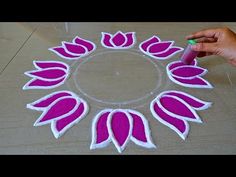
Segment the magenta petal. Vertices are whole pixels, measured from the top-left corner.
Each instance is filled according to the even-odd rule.
[[[91,51],[95,48],[93,44],[90,42],[81,38],[77,37],[73,40],[75,43],[76,43],[81,45],[87,48],[88,51]]]
[[[102,114],[99,119],[97,123],[95,129],[96,127],[96,143],[100,143],[103,142],[109,138],[109,135],[107,125],[107,119],[110,112],[105,112],[107,113]]]
[[[212,88],[212,86],[206,81],[202,78],[200,77],[196,77],[191,79],[187,79],[179,78],[172,76],[174,79],[183,84],[184,84],[184,86],[190,87],[205,88]]]
[[[167,96],[163,96],[160,98],[160,102],[163,107],[168,111],[174,114],[179,115],[185,117],[191,118],[192,119],[196,119],[196,117],[188,107],[184,104],[178,100],[172,97]]]
[[[190,78],[196,76],[200,76],[206,73],[206,70],[200,67],[194,66],[181,66],[177,68],[175,68],[172,70],[171,71],[173,75],[180,77],[186,78]]]
[[[110,114],[112,111],[112,109],[104,109],[97,114],[93,120],[92,125],[92,141],[90,147],[90,149],[94,149],[106,147],[112,140],[112,134],[110,126],[110,121],[111,119]]]
[[[173,48],[175,47],[169,49],[169,50],[159,54],[152,54],[157,57],[164,58],[169,57],[173,55],[177,52],[183,50],[180,48]]]
[[[139,141],[146,142],[147,142],[147,139],[145,133],[145,128],[142,120],[138,115],[130,113],[131,117],[132,115],[133,121],[133,125],[132,136],[139,140]]]
[[[126,34],[127,42],[121,47],[128,47],[134,44],[134,33],[128,33]]]
[[[63,98],[59,100],[50,108],[46,111],[42,117],[41,116],[38,122],[41,123],[50,120],[60,117],[65,116],[71,111],[73,110],[77,103],[76,99],[71,97]]]
[[[83,118],[81,116],[84,112],[85,111],[84,104],[81,102],[78,108],[71,114],[61,119],[55,121],[55,127],[58,132],[60,132],[68,125],[72,123],[77,119]]]
[[[155,43],[151,45],[149,45],[151,46],[147,49],[149,53],[156,53],[163,52],[169,48],[173,42],[166,41],[168,42],[163,42]]]
[[[83,46],[76,44],[64,42],[64,45],[68,51],[69,52],[76,55],[81,55],[86,53],[87,52],[85,48]]]
[[[60,79],[55,81],[48,81],[37,79],[29,81],[28,86],[28,88],[33,87],[46,87],[44,88],[55,86],[61,83],[65,78]]]
[[[111,37],[111,35],[106,33],[102,33],[103,39],[102,37],[102,42],[105,46],[106,48],[106,46],[111,47],[115,47],[110,43]]]
[[[167,114],[159,107],[157,103],[154,103],[153,108],[153,109],[155,112],[162,120],[161,122],[163,123],[163,121],[168,123],[169,124],[173,126],[182,134],[187,133],[188,129],[188,125],[186,121],[185,120],[181,120],[171,116]]]
[[[65,51],[66,50],[62,47],[55,47],[50,49],[60,56],[70,58],[77,58],[81,55],[75,55],[77,54],[73,55],[72,55]]]
[[[60,98],[66,96],[70,96],[72,95],[66,92],[61,92],[54,94],[50,95],[50,97],[46,97],[39,100],[41,101],[37,101],[30,105],[34,106],[32,107],[43,108],[48,107],[51,103]]]
[[[125,113],[121,112],[116,112],[112,115],[111,124],[111,129],[115,139],[117,141],[119,146],[123,146],[126,141],[129,135],[130,127],[129,119],[128,118]]]
[[[34,61],[34,64],[38,67],[42,69],[48,68],[52,68],[57,67],[63,68],[67,70],[68,69],[66,65],[61,62],[46,61]]]
[[[140,47],[145,51],[147,51],[147,49],[151,44],[159,42],[160,40],[158,37],[154,36],[144,42],[142,43]]]
[[[181,61],[175,61],[171,63],[170,62],[168,69],[171,70],[174,68],[181,66],[186,66],[186,64],[185,64]],[[197,64],[197,62],[195,58],[190,65],[192,66],[196,66]]]
[[[207,104],[210,104],[206,102],[204,102],[196,98],[185,93],[181,92],[177,91],[179,92],[169,91],[171,92],[166,93],[166,95],[171,95],[176,96],[183,100],[187,103],[192,107],[195,108],[199,108],[197,109],[201,108]]]
[[[28,74],[39,77],[46,79],[55,79],[60,78],[64,76],[65,76],[66,72],[64,70],[60,69],[43,69],[45,70],[33,71],[28,73]]]
[[[124,36],[125,35],[120,32],[119,32],[117,33],[113,36],[112,41],[113,42],[115,46],[122,46],[126,41],[126,37]]]

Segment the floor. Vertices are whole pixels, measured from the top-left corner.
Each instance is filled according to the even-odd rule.
[[[236,23],[136,23],[0,23],[0,146],[0,154],[115,154],[119,154],[112,143],[105,148],[94,150],[89,149],[91,141],[91,125],[93,117],[103,108],[108,107],[110,104],[100,104],[94,100],[87,99],[90,106],[90,111],[86,118],[74,126],[63,136],[59,139],[54,138],[49,126],[34,127],[33,124],[40,114],[39,112],[26,109],[26,104],[34,101],[54,91],[65,89],[77,92],[71,79],[65,84],[54,89],[44,90],[22,90],[23,85],[30,79],[23,72],[34,69],[32,60],[53,60],[62,61],[74,66],[78,63],[66,61],[48,50],[48,48],[59,45],[61,41],[71,41],[76,35],[92,41],[97,45],[97,51],[103,51],[100,41],[102,31],[113,33],[119,30],[126,31],[136,31],[137,43],[139,43],[155,34],[166,40],[174,40],[178,46],[185,47],[186,43],[184,37],[188,34],[204,28],[227,26],[236,32]],[[164,90],[173,89],[187,92],[197,97],[213,103],[212,107],[198,113],[203,120],[203,124],[190,123],[190,130],[188,138],[184,141],[173,131],[153,118],[149,109],[149,104],[154,96],[131,105],[126,108],[134,108],[144,114],[148,121],[150,126],[153,142],[158,145],[158,149],[146,149],[129,142],[122,154],[194,154],[236,154],[236,68],[228,64],[221,58],[214,56],[199,59],[199,65],[208,69],[209,73],[204,77],[215,87],[211,89],[190,89],[175,84],[167,78],[164,67],[171,61],[177,60],[179,54],[169,60],[157,63],[160,75],[155,75],[151,64],[144,61],[136,62],[128,52],[129,60],[124,59],[124,54],[115,53],[116,57],[121,60],[111,61],[109,55],[103,57],[100,62],[91,62],[83,67],[78,75],[80,77],[81,85],[85,92],[102,100],[113,102],[122,102],[126,100],[141,97],[145,92],[153,87],[153,82],[160,80],[160,87],[157,94]],[[110,73],[111,77],[103,80],[103,76]],[[87,96],[81,95],[85,100]],[[138,50],[138,44],[134,47]],[[100,78],[101,82],[95,82]]]

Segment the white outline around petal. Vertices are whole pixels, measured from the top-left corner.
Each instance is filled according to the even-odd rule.
[[[84,110],[82,114],[73,121],[67,125],[59,132],[56,128],[56,121],[58,121],[58,119],[57,119],[53,119],[51,123],[51,129],[53,133],[54,137],[58,139],[60,137],[69,129],[73,126],[78,123],[86,116],[89,111],[89,108],[87,102],[81,98],[79,98],[80,103],[79,103],[77,108],[79,107],[81,103],[84,105]],[[70,115],[73,114],[72,112]],[[62,118],[59,119],[60,121]],[[78,99],[78,98],[79,97],[75,98]],[[75,112],[77,110],[76,108]]]
[[[161,42],[161,39],[157,36],[153,35],[153,36],[145,40],[139,44],[139,48],[143,53],[147,54],[147,52],[142,49],[144,48],[140,47],[145,43],[149,41],[153,38],[157,38],[159,41],[157,42]],[[148,45],[147,49],[149,47]],[[155,43],[157,43],[156,41]],[[152,44],[154,44],[153,42]],[[151,44],[150,43],[150,45],[151,45]]]
[[[47,68],[55,68],[55,67],[67,70],[69,69],[69,65],[63,62],[57,61],[47,61],[49,60],[45,61],[37,60],[33,60],[33,64],[36,69],[41,70],[46,68],[43,68],[39,67],[36,63],[55,63],[60,64],[65,66],[66,68],[61,67],[57,66],[53,67],[54,66],[48,67]]]
[[[194,107],[190,105],[193,109],[198,110],[198,111],[208,109],[210,106],[211,108],[212,103],[210,102],[204,101],[187,93],[181,91],[173,90],[167,90],[169,91],[165,91],[160,94],[160,95],[164,95],[170,93],[170,92],[175,93],[181,94],[194,100],[198,102],[203,104],[205,106],[199,107],[201,108]],[[186,102],[188,104],[185,100],[182,99],[182,100]],[[181,98],[179,96],[180,100]]]
[[[78,106],[79,108],[80,101],[77,96],[76,98],[72,96],[66,96],[64,97],[59,98],[50,104],[51,105],[47,107],[47,108],[43,110],[43,112],[37,120],[35,121],[34,126],[40,126],[51,123],[53,121],[51,120],[56,120],[61,119],[72,114],[76,109],[77,111]],[[56,117],[52,119],[41,122],[40,121],[47,113],[56,103],[63,99],[67,99],[65,98],[72,98],[76,100],[76,104],[73,109],[69,111],[69,112],[58,117]]]
[[[76,43],[66,42],[68,41],[63,41],[61,42],[64,49],[68,54],[73,55],[79,55],[81,59],[81,57],[87,55],[88,51],[88,49],[82,45]],[[68,50],[66,46],[66,44],[72,45],[76,45],[81,47],[86,51],[83,53],[79,54],[73,53]]]
[[[96,142],[97,138],[97,133],[96,129],[97,123],[101,116],[104,114],[109,112],[108,117],[107,115],[107,120],[108,122],[108,118],[109,114],[114,110],[112,109],[105,109],[101,111],[100,111],[94,118],[92,122],[92,140],[90,146],[90,150],[99,148],[103,148],[107,146],[108,146],[108,145],[111,141],[111,135],[109,134],[109,130],[108,133],[109,136],[108,139],[102,142],[97,144]],[[108,130],[108,126],[107,129]]]
[[[137,40],[136,39],[136,32],[129,32],[123,33],[123,32],[119,30],[120,31],[118,31],[113,35],[109,33],[105,32],[101,32],[102,36],[101,41],[101,45],[106,48],[111,49],[127,49],[131,48],[135,45]],[[122,33],[123,34],[125,38],[125,42],[120,46],[116,46],[113,42],[112,40],[114,36],[115,36],[119,33]],[[126,47],[122,47],[127,43],[128,40],[126,34],[130,34],[131,33],[133,37],[133,43],[130,45]],[[105,37],[105,35],[109,35],[111,37],[109,41],[112,46],[113,47],[108,46],[103,42]]]
[[[205,75],[206,73],[207,75],[208,70],[204,68],[197,66],[190,65],[187,65],[183,66],[179,66],[174,68],[170,70],[172,76],[177,77],[175,78],[186,79],[192,79],[196,77],[200,77]],[[204,71],[202,73],[194,76],[188,77],[179,76],[174,74],[173,75],[173,71],[174,71],[181,68],[186,68],[184,67],[194,68],[201,69]]]
[[[63,80],[57,84],[50,86],[29,86],[30,84],[36,80],[38,79],[34,78],[29,81],[24,85],[22,89],[24,90],[35,89],[46,89],[44,90],[48,89],[52,89],[64,84],[67,78],[66,76],[64,79],[65,80]],[[50,82],[53,82],[58,81],[56,80],[52,81]],[[46,81],[49,82],[51,81]],[[59,78],[58,80],[60,80]]]
[[[163,42],[158,42],[150,44],[147,48],[147,53],[154,55],[155,54],[161,54],[166,52],[173,46],[174,42],[175,41],[161,41]],[[166,49],[160,52],[157,52],[153,53],[149,52],[151,46],[152,47],[154,45],[161,43],[168,43],[166,42],[170,43],[169,42],[171,43],[170,46]]]
[[[59,56],[59,57],[69,60],[77,60],[92,53],[95,49],[96,51],[96,44],[88,40],[82,38],[78,36],[77,36],[73,38],[72,43],[70,42],[64,41],[60,42],[63,44],[60,46],[59,46],[48,48],[48,50],[53,52]],[[81,46],[87,51],[83,54],[76,54],[69,51],[67,49],[64,44],[64,43],[68,43]],[[87,42],[91,44],[92,46],[93,44],[93,49],[90,51],[88,51],[87,47],[77,43],[75,41],[76,38],[78,38]],[[58,47],[59,47],[60,47],[64,49],[66,53],[70,54],[71,55],[75,57],[67,57],[63,55],[55,50],[53,49]]]
[[[45,63],[57,63],[63,65],[67,67],[67,69],[65,69],[61,67],[49,67],[46,69],[51,69],[49,68],[56,69],[60,69],[64,71],[65,71],[66,74],[62,77],[55,79],[46,79],[40,78],[36,76],[30,75],[29,72],[35,71],[37,70],[33,70],[24,72],[24,74],[30,77],[32,77],[32,79],[27,82],[22,88],[23,90],[36,89],[50,89],[55,88],[59,86],[64,84],[70,73],[70,70],[69,65],[68,65],[65,63],[57,61],[42,61]],[[62,81],[54,85],[48,86],[28,86],[37,79],[40,80],[48,82],[53,82],[57,81],[62,80]],[[36,66],[38,65],[34,62],[38,62],[35,60],[34,59],[33,64],[38,71],[41,71],[46,70]]]
[[[65,78],[63,77],[67,77],[67,72],[68,74],[67,70],[63,69],[64,68],[55,67],[53,68],[47,68],[39,70],[33,70],[24,72],[24,74],[30,77],[35,78],[40,80],[49,81],[49,82],[51,81],[55,81]],[[50,70],[54,70],[56,69],[61,70],[65,72],[65,75],[62,76],[57,78],[49,79],[38,76],[36,76],[32,74],[29,73],[40,71]]]
[[[106,45],[103,41],[104,41],[105,37],[105,35],[109,35],[111,40],[112,36],[110,33],[105,32],[101,32],[102,38],[101,36],[101,41],[100,41],[102,46],[106,48],[112,49],[115,47],[113,46],[111,47]],[[110,44],[113,45],[110,41],[109,39]]]
[[[54,48],[60,47],[64,49],[65,50],[63,46],[58,46],[54,47],[48,48],[48,50],[54,53],[58,56],[64,59],[69,60],[76,60],[82,57],[80,56],[82,55],[74,55],[74,56],[72,59],[71,57],[67,57],[56,51]]]
[[[212,89],[213,87],[208,81],[201,77],[197,76],[190,78],[180,78],[178,79],[183,79],[190,80],[196,78],[200,79],[207,84],[205,85],[201,85],[197,84],[193,85],[194,84],[188,84],[180,82],[174,78],[173,79],[172,73],[171,71],[176,68],[180,67],[182,66],[179,66],[175,67],[170,70],[169,71],[169,67],[173,64],[180,62],[182,61],[174,61],[176,62],[172,62],[168,64],[167,63],[166,70],[167,74],[170,80],[175,83],[182,86],[192,88],[203,88]],[[194,62],[195,61],[195,65],[187,65],[190,66],[197,66],[197,62],[196,61],[197,61],[195,58]],[[204,70],[208,71],[207,69]]]
[[[113,49],[124,49],[122,46],[126,44],[128,40],[125,34],[121,31],[118,31],[111,37],[110,42],[114,47]],[[113,39],[118,33],[121,33],[125,39],[124,43],[121,45],[120,46],[116,46],[116,44],[114,44]]]
[[[93,48],[90,52],[87,48],[87,47],[84,46],[87,50],[88,51],[86,55],[87,55],[91,53],[95,50],[96,50],[96,44],[91,41],[84,39],[78,36],[74,37],[72,41],[74,44],[79,44],[75,42],[76,38],[80,38],[79,39],[91,44],[93,47]],[[81,45],[81,44],[80,43],[80,45]]]
[[[192,88],[203,88],[212,89],[213,87],[208,81],[200,77],[196,76],[195,78],[198,78],[202,80],[206,83],[206,85],[202,85],[196,84],[195,85],[191,84],[187,84],[180,82],[173,78],[171,73],[168,71],[167,70],[167,74],[170,80],[175,83],[182,86]]]
[[[86,101],[81,98],[74,93],[66,90],[61,90],[63,91],[57,91],[47,95],[31,103],[27,104],[27,108],[39,111],[43,111],[43,112],[39,118],[38,118],[34,124],[34,126],[40,126],[48,124],[52,123],[51,124],[51,129],[53,134],[55,138],[59,138],[60,137],[70,128],[74,125],[76,124],[86,116],[89,110],[89,107]],[[72,98],[76,100],[76,104],[72,110],[65,114],[60,116],[40,123],[39,121],[41,120],[48,111],[52,107],[59,101],[67,98]],[[58,132],[55,127],[56,123],[55,125],[56,121],[57,121],[71,115],[72,114],[78,109],[81,103],[82,103],[84,107],[84,111],[83,112],[80,116],[79,119],[77,118],[66,126],[64,127],[62,131]],[[59,93],[66,93],[70,95],[63,96],[56,99],[46,107],[43,108],[35,107],[33,105],[43,101]]]
[[[128,32],[124,33],[127,39],[126,43],[123,45],[122,46],[123,49],[128,49],[134,47],[134,45],[135,45],[137,41],[136,36],[136,32]],[[126,35],[128,34],[131,34],[132,35],[133,43],[131,45],[124,47],[128,41],[128,39]]]
[[[194,109],[187,103],[183,100],[176,96],[170,95],[163,95],[156,97],[156,101],[158,105],[162,110],[163,111],[170,116],[178,119],[183,120],[183,119],[189,121],[193,122],[202,123],[201,119],[200,118]],[[160,102],[160,100],[162,97],[166,97],[173,98],[177,100],[187,107],[192,113],[195,117],[196,119],[184,116],[183,116],[173,113],[165,108]]]
[[[160,38],[156,36],[153,36],[148,39],[144,41],[139,44],[139,49],[145,54],[151,57],[152,58],[159,60],[165,60],[170,58],[176,54],[184,50],[182,47],[174,46],[173,46],[175,42],[176,41],[161,41],[161,39]],[[165,50],[161,52],[156,53],[152,53],[148,52],[148,51],[150,47],[151,46],[158,43],[162,43],[161,42],[172,42],[172,44]],[[166,52],[172,48],[172,47],[181,49],[171,54],[166,57],[157,57],[153,55],[155,54],[161,54],[165,52]],[[144,44],[142,43],[148,42],[152,38],[155,37],[160,40],[159,41],[159,42],[156,42],[151,44],[147,47],[147,51],[144,51],[142,47],[140,47]]]
[[[162,60],[166,60],[181,52],[185,49],[181,48],[183,47],[174,46],[172,47],[177,48],[181,49],[165,57],[157,57],[153,55],[150,53],[150,57],[154,58],[155,59]],[[164,52],[157,53],[159,54],[161,54],[168,51],[164,51]],[[172,48],[168,49],[169,50]]]
[[[43,111],[43,110],[47,108],[45,107],[46,108],[41,108],[33,106],[34,105],[39,103],[47,99],[48,99],[53,96],[60,93],[64,93],[62,92],[66,93],[71,94],[67,96],[75,96],[75,94],[69,91],[63,90],[61,91],[57,91],[49,94],[33,102],[26,105],[26,108],[38,111]],[[53,103],[52,101],[51,105]],[[63,97],[65,97],[64,95]],[[61,96],[60,98],[62,98]]]
[[[147,54],[147,55],[155,59],[160,60],[166,60],[172,57],[178,53],[183,51],[184,49],[181,47],[177,47],[175,46],[173,47],[181,49],[171,54],[166,57],[159,57],[152,55],[154,54],[148,53]],[[161,54],[163,53],[159,53],[157,54]]]
[[[130,139],[130,138],[132,134],[133,125],[133,121],[131,116],[126,110],[120,109],[116,109],[114,110],[109,114],[107,123],[108,131],[111,137],[111,139],[113,143],[117,149],[119,153],[123,153],[122,152],[125,148]],[[111,122],[113,114],[118,112],[122,112],[123,113],[127,116],[129,123],[130,127],[129,128],[129,132],[127,137],[123,145],[121,147],[114,136],[111,126]]]
[[[154,105],[155,103],[158,104],[158,103],[155,98],[150,104],[150,110],[154,118],[158,120],[160,122],[173,130],[184,140],[185,140],[189,132],[189,125],[187,121],[185,120],[180,119],[184,122],[184,123],[186,127],[185,131],[183,132],[185,133],[180,132],[176,127],[164,120],[156,113],[154,109]]]
[[[186,65],[181,62],[183,61],[175,61],[168,63],[166,67],[166,69],[170,70],[169,71],[175,68],[180,67],[178,66],[171,69],[169,69],[171,65],[172,66],[174,64],[175,64],[179,63],[184,64],[180,66],[184,66]],[[187,65],[190,66],[197,66],[198,64],[198,62],[195,58],[194,61],[195,62],[194,65]]]
[[[139,112],[135,110],[127,109],[126,111],[129,113],[131,113],[139,116],[141,119],[144,126],[144,129],[145,133],[144,131],[147,141],[148,142],[143,142],[137,139],[131,134],[131,138],[130,139],[137,145],[147,148],[157,148],[152,141],[151,134],[149,127],[149,126],[148,122],[144,116],[144,115]],[[131,116],[132,118],[132,115]]]

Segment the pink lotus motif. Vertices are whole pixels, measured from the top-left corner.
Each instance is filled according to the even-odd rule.
[[[175,61],[168,64],[166,68],[167,74],[171,81],[172,81],[175,83],[185,87],[198,88],[213,88],[211,84],[207,81],[201,77],[201,76],[205,75],[208,71],[205,69],[198,66],[197,65],[197,60],[195,59],[190,65],[186,65],[180,61]]]
[[[71,60],[75,60],[88,55],[96,49],[96,45],[92,42],[84,39],[77,36],[72,40],[74,41],[70,42],[63,41],[61,46],[60,46],[49,48],[49,50],[55,53],[59,56],[65,59]]]
[[[63,84],[66,80],[69,74],[69,66],[66,64],[62,62],[56,61],[33,61],[33,63],[35,67],[37,70],[28,71],[24,73],[26,75],[33,78],[30,81],[23,86],[23,90],[32,89],[49,89],[57,87]]]
[[[180,52],[184,49],[183,48],[175,46],[173,46],[174,42],[175,41],[161,41],[159,37],[155,36],[152,36],[152,37],[146,40],[141,43],[140,42],[139,48],[143,53],[155,59],[162,60],[163,60],[167,59]]]
[[[124,33],[120,31],[118,31],[118,32],[113,35],[112,35],[109,33],[102,32],[102,36],[101,43],[105,48],[114,49],[127,49],[133,47],[135,44],[136,43],[135,32],[130,32]]]
[[[210,107],[211,103],[210,102],[206,102],[188,94],[184,92],[172,90],[168,91],[165,91],[160,94],[151,102],[150,107],[153,116],[159,121],[165,125],[172,129],[183,139],[185,139],[188,134],[189,130],[189,125],[187,121],[202,123],[201,119],[200,118],[196,112],[196,110],[204,110]]]
[[[43,112],[41,115],[34,124],[34,126],[41,126],[47,124],[51,124],[51,129],[55,137],[55,138],[59,138],[61,136],[71,127],[85,117],[88,112],[88,106],[86,102],[73,93],[68,91],[59,91],[50,94],[32,103],[28,104],[27,103],[27,108]]]
[[[143,147],[150,148],[155,148],[156,146],[152,143],[148,123],[144,116],[140,113],[134,110],[117,109],[113,110],[109,109],[105,109],[98,113],[96,117],[94,118],[92,126],[92,141],[90,149],[102,148],[108,145],[112,141],[120,154],[123,151],[129,141],[131,140],[136,144]]]

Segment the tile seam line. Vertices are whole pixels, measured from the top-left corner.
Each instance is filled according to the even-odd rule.
[[[8,66],[10,64],[20,51],[25,45],[30,38],[37,29],[36,27],[27,38],[21,46],[16,52],[15,54],[5,66],[0,73],[1,76],[2,74]]]

